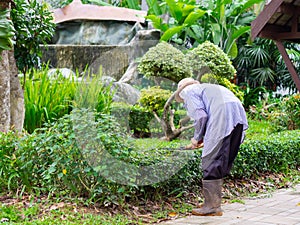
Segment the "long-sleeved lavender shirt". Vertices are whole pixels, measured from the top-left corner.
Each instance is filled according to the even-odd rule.
[[[186,87],[180,92],[180,96],[184,101],[184,105],[187,110],[187,114],[194,120],[194,139],[199,140],[203,139],[204,145],[202,155],[203,157],[209,154],[214,150],[217,149],[221,141],[227,136],[228,136],[237,124],[242,124],[244,132],[248,128],[248,124],[245,111],[239,99],[230,91],[226,88],[222,86],[214,84],[193,84]]]

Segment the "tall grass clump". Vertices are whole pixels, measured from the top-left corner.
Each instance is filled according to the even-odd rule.
[[[30,134],[37,128],[42,127],[44,123],[52,122],[57,119],[70,112],[72,102],[76,88],[76,85],[74,79],[69,79],[65,78],[62,74],[58,72],[53,76],[50,77],[48,74],[49,71],[47,68],[40,70],[33,69],[32,77],[28,78],[25,84],[24,92],[25,108],[25,116],[24,127]]]
[[[96,76],[94,75],[88,75],[86,78],[76,84],[76,92],[74,97],[73,106],[76,108],[83,108],[87,109],[87,108],[95,110],[99,113],[110,114],[113,101],[113,96],[115,92],[112,89],[112,84],[105,84],[102,79],[101,75]]]
[[[45,123],[50,123],[60,118],[66,114],[68,114],[75,108],[88,108],[96,111],[100,113],[109,114],[110,112],[114,92],[111,89],[112,85],[103,83],[101,74],[97,75],[90,75],[80,80],[78,79],[79,75],[77,74],[72,78],[65,78],[58,69],[54,75],[49,76],[49,72],[48,68],[44,68],[41,70],[33,70],[32,77],[27,76],[27,80],[25,84],[24,96],[25,102],[25,118],[24,127],[27,132],[32,133],[37,128],[43,127]]]

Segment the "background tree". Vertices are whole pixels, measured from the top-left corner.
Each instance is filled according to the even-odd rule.
[[[239,49],[238,58],[235,58],[233,62],[237,70],[238,79],[238,83],[245,85],[252,89],[255,89],[259,87],[264,87],[270,91],[276,91],[278,87],[290,90],[291,93],[296,92],[296,87],[284,62],[280,53],[273,40],[257,38],[253,43],[249,43],[247,37],[241,38],[238,43]],[[287,52],[295,64],[295,68],[300,72],[300,68],[299,61],[300,63],[299,45],[292,43],[285,43]]]
[[[201,43],[208,40],[220,47],[226,54],[232,58],[236,57],[238,53],[237,42],[238,38],[245,34],[249,34],[251,28],[250,23],[254,20],[256,16],[252,8],[257,4],[261,4],[265,0],[240,0],[236,1],[230,0],[206,0],[201,2],[203,9],[208,12],[204,17],[199,20],[200,28],[199,32],[201,35],[198,41]]]
[[[26,75],[30,70],[32,68],[39,68],[41,65],[41,60],[42,52],[40,46],[42,44],[46,45],[47,43],[52,37],[55,31],[55,26],[52,15],[45,3],[40,3],[36,0],[15,0],[16,4],[15,8],[12,10],[11,15],[14,25],[16,32],[16,42],[14,47],[15,51],[15,56],[17,63],[18,68],[24,76],[24,84],[26,80]]]
[[[14,2],[10,0],[0,2],[1,15],[0,38],[0,50],[3,50],[1,54],[0,69],[0,84],[1,88],[0,95],[0,131],[5,132],[12,128],[18,131],[21,131],[23,127],[25,111],[24,108],[24,96],[18,75],[17,63],[23,73],[24,77],[29,69],[35,66],[39,66],[40,48],[38,46],[50,37],[54,31],[54,25],[49,11],[47,11],[46,5],[39,3],[35,0],[31,1],[17,0]],[[12,38],[14,35],[14,50],[7,50],[12,47]],[[9,9],[10,14],[6,14]]]
[[[217,46],[209,42],[205,42],[192,50],[187,50],[185,54],[174,46],[165,42],[162,42],[149,49],[149,51],[142,57],[138,66],[139,72],[150,78],[153,77],[162,77],[178,83],[182,79],[186,77],[193,77],[200,80],[203,74],[209,73],[218,76],[222,81],[221,85],[228,86],[230,90],[233,84],[223,79],[232,78],[236,72],[228,56]],[[179,122],[179,126],[177,128],[174,124],[174,111],[172,107],[172,103],[175,97],[175,91],[166,101],[162,109],[162,113],[161,118],[158,118],[157,111],[159,109],[151,109],[162,127],[166,140],[172,140],[176,138],[185,130],[192,126],[185,126],[186,122],[186,118]],[[143,103],[145,106],[148,99],[153,102],[153,105],[161,105],[152,100],[155,93],[157,97],[162,91],[155,92],[151,91],[151,98],[144,98]],[[236,93],[240,94],[238,91]]]
[[[7,0],[0,3],[0,49],[1,53],[0,64],[0,88],[1,86],[0,95],[0,132],[7,132],[10,128],[14,128],[16,130],[21,131],[23,126],[24,110],[24,99],[23,92],[20,85],[18,78],[18,69],[17,71],[13,50],[9,50],[13,48],[13,43],[12,39],[14,34],[14,30],[13,25],[10,19],[10,13],[11,6],[15,4],[11,1]]]

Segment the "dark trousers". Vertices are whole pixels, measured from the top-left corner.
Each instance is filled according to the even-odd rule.
[[[214,154],[211,154],[202,158],[203,180],[210,180],[221,179],[228,175],[229,175],[231,169],[233,164],[233,162],[236,157],[241,143],[243,128],[243,124],[238,124],[228,136],[223,139],[218,147],[219,150],[214,152]]]

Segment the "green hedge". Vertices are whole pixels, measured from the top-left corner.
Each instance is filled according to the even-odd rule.
[[[149,195],[172,193],[177,190],[185,190],[199,184],[202,177],[201,166],[201,150],[193,151],[185,151],[189,158],[186,164],[174,175],[164,181],[144,186],[132,186],[116,183],[105,178],[103,174],[95,171],[106,171],[101,163],[91,164],[84,155],[88,152],[91,156],[96,155],[95,159],[100,160],[99,155],[108,157],[103,149],[115,158],[131,164],[125,171],[112,161],[109,165],[115,173],[114,177],[135,179],[129,181],[135,184],[142,175],[135,168],[152,165],[161,162],[165,162],[162,168],[171,169],[185,157],[177,157],[173,149],[186,144],[188,141],[178,140],[170,143],[165,141],[163,145],[153,146],[156,140],[146,139],[151,142],[147,148],[140,145],[132,145],[131,140],[126,138],[122,133],[119,126],[114,119],[108,116],[97,114],[94,120],[90,111],[84,110],[71,115],[67,115],[50,125],[30,135],[18,136],[13,133],[0,133],[0,192],[11,191],[32,191],[40,193],[52,193],[58,196],[74,195],[86,198],[91,201],[106,202],[122,202],[126,198],[135,196],[142,193]],[[242,145],[232,171],[232,176],[249,178],[264,172],[277,173],[299,168],[300,164],[300,130],[294,130],[263,136],[258,139],[248,139]],[[155,179],[165,171],[153,171],[146,179]],[[90,143],[90,140],[97,140],[99,144]],[[96,131],[90,130],[94,126]],[[146,143],[145,139],[140,142]],[[86,123],[87,119],[91,123]],[[171,148],[169,150],[162,147]],[[175,154],[170,158],[170,154]],[[93,156],[88,159],[93,160]]]
[[[300,166],[300,130],[295,130],[293,131],[284,131],[279,133],[273,134],[266,136],[262,136],[257,139],[251,139],[247,140],[242,144],[237,158],[234,163],[234,167],[231,173],[235,176],[242,177],[250,177],[258,174],[264,172],[272,172],[276,173],[281,172],[285,172],[290,169],[295,169]]]

